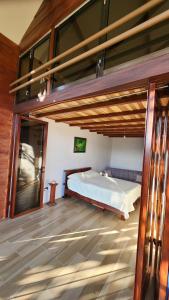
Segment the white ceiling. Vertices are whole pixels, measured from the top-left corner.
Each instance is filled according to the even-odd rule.
[[[7,37],[17,44],[19,44],[23,36],[30,24],[33,19],[43,0],[0,0],[0,32]]]

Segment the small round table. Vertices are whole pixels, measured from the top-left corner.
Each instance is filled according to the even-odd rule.
[[[59,184],[54,181],[51,181],[49,184],[51,188],[50,191],[50,199],[48,203],[49,206],[55,206],[56,204],[55,200],[56,186]]]

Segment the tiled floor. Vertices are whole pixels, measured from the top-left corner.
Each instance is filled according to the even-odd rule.
[[[71,199],[59,199],[57,206],[51,208],[47,207],[28,215],[12,220],[7,220],[0,223],[0,299],[33,299],[44,300],[49,299],[74,300],[78,299],[83,300],[105,299],[122,300],[132,299],[136,250],[136,245],[138,225],[138,208],[131,215],[128,221],[123,221],[120,220],[110,212],[104,212],[83,202],[78,201]]]

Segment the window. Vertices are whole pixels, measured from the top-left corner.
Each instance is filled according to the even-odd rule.
[[[108,69],[112,67],[132,60],[140,57],[154,52],[164,48],[169,45],[169,41],[168,37],[166,37],[169,33],[169,26],[168,21],[166,22],[160,23],[156,26],[154,26],[148,30],[142,32],[115,45],[111,47],[106,50],[105,63],[105,69]],[[110,24],[124,16],[133,11],[145,3],[141,0],[132,1],[130,0],[117,0],[119,1],[110,0],[109,17],[108,24]],[[169,0],[165,1],[148,12],[141,15],[128,22],[107,35],[107,39],[110,39],[134,27],[160,13],[169,8]]]
[[[102,14],[104,2],[103,0],[98,0],[96,1],[91,1],[88,3],[66,21],[58,27],[56,29],[55,44],[56,48],[55,51],[55,55],[59,55],[85,39],[99,31],[101,27]],[[59,72],[53,76],[53,87],[57,87],[66,84],[70,82],[79,80],[85,77],[96,77],[96,67],[98,59],[97,55],[81,61],[64,70]],[[61,60],[59,64],[63,63],[68,60],[81,54],[98,45],[99,41],[97,40],[82,48]]]
[[[52,84],[52,88],[58,88],[73,82],[85,81],[101,76],[113,67],[162,49],[169,46],[169,23],[166,21],[116,44],[111,47],[72,65],[56,73],[51,76]],[[145,3],[143,0],[137,0],[133,1],[129,0],[91,0],[87,3],[55,29],[55,40],[53,52],[55,57],[62,54],[89,37],[133,11]],[[59,61],[53,66],[58,66],[80,55],[114,37],[146,21],[152,17],[168,9],[169,9],[169,0],[167,0],[158,5],[151,10],[135,18],[104,36],[77,50]],[[23,75],[45,63],[49,58],[49,34],[24,55],[20,59],[19,77]],[[43,94],[47,89],[46,78],[23,89],[17,93],[17,103],[22,102],[37,97],[39,93]],[[48,71],[43,68],[42,72]]]
[[[37,44],[29,51],[20,58],[19,74],[19,78],[26,74],[30,72],[32,70],[37,68],[49,60],[49,35],[46,37]],[[46,88],[46,82],[45,80],[41,80],[36,82],[30,86],[28,86],[24,88],[17,92],[16,103],[18,103],[23,102],[36,97],[39,93],[43,93]],[[41,71],[44,72],[44,69]],[[40,73],[39,71],[38,76]]]

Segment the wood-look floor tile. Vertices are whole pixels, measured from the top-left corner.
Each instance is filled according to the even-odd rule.
[[[133,291],[135,261],[138,224],[138,207],[136,212],[131,213],[130,219],[124,222],[120,220],[110,212],[104,212],[83,202],[68,198],[57,200],[57,206],[51,208],[47,207],[28,215],[12,220],[7,220],[0,223],[0,299],[4,300],[8,299],[27,300],[25,299],[38,300],[54,299],[65,300],[102,300],[106,299],[131,300]]]

